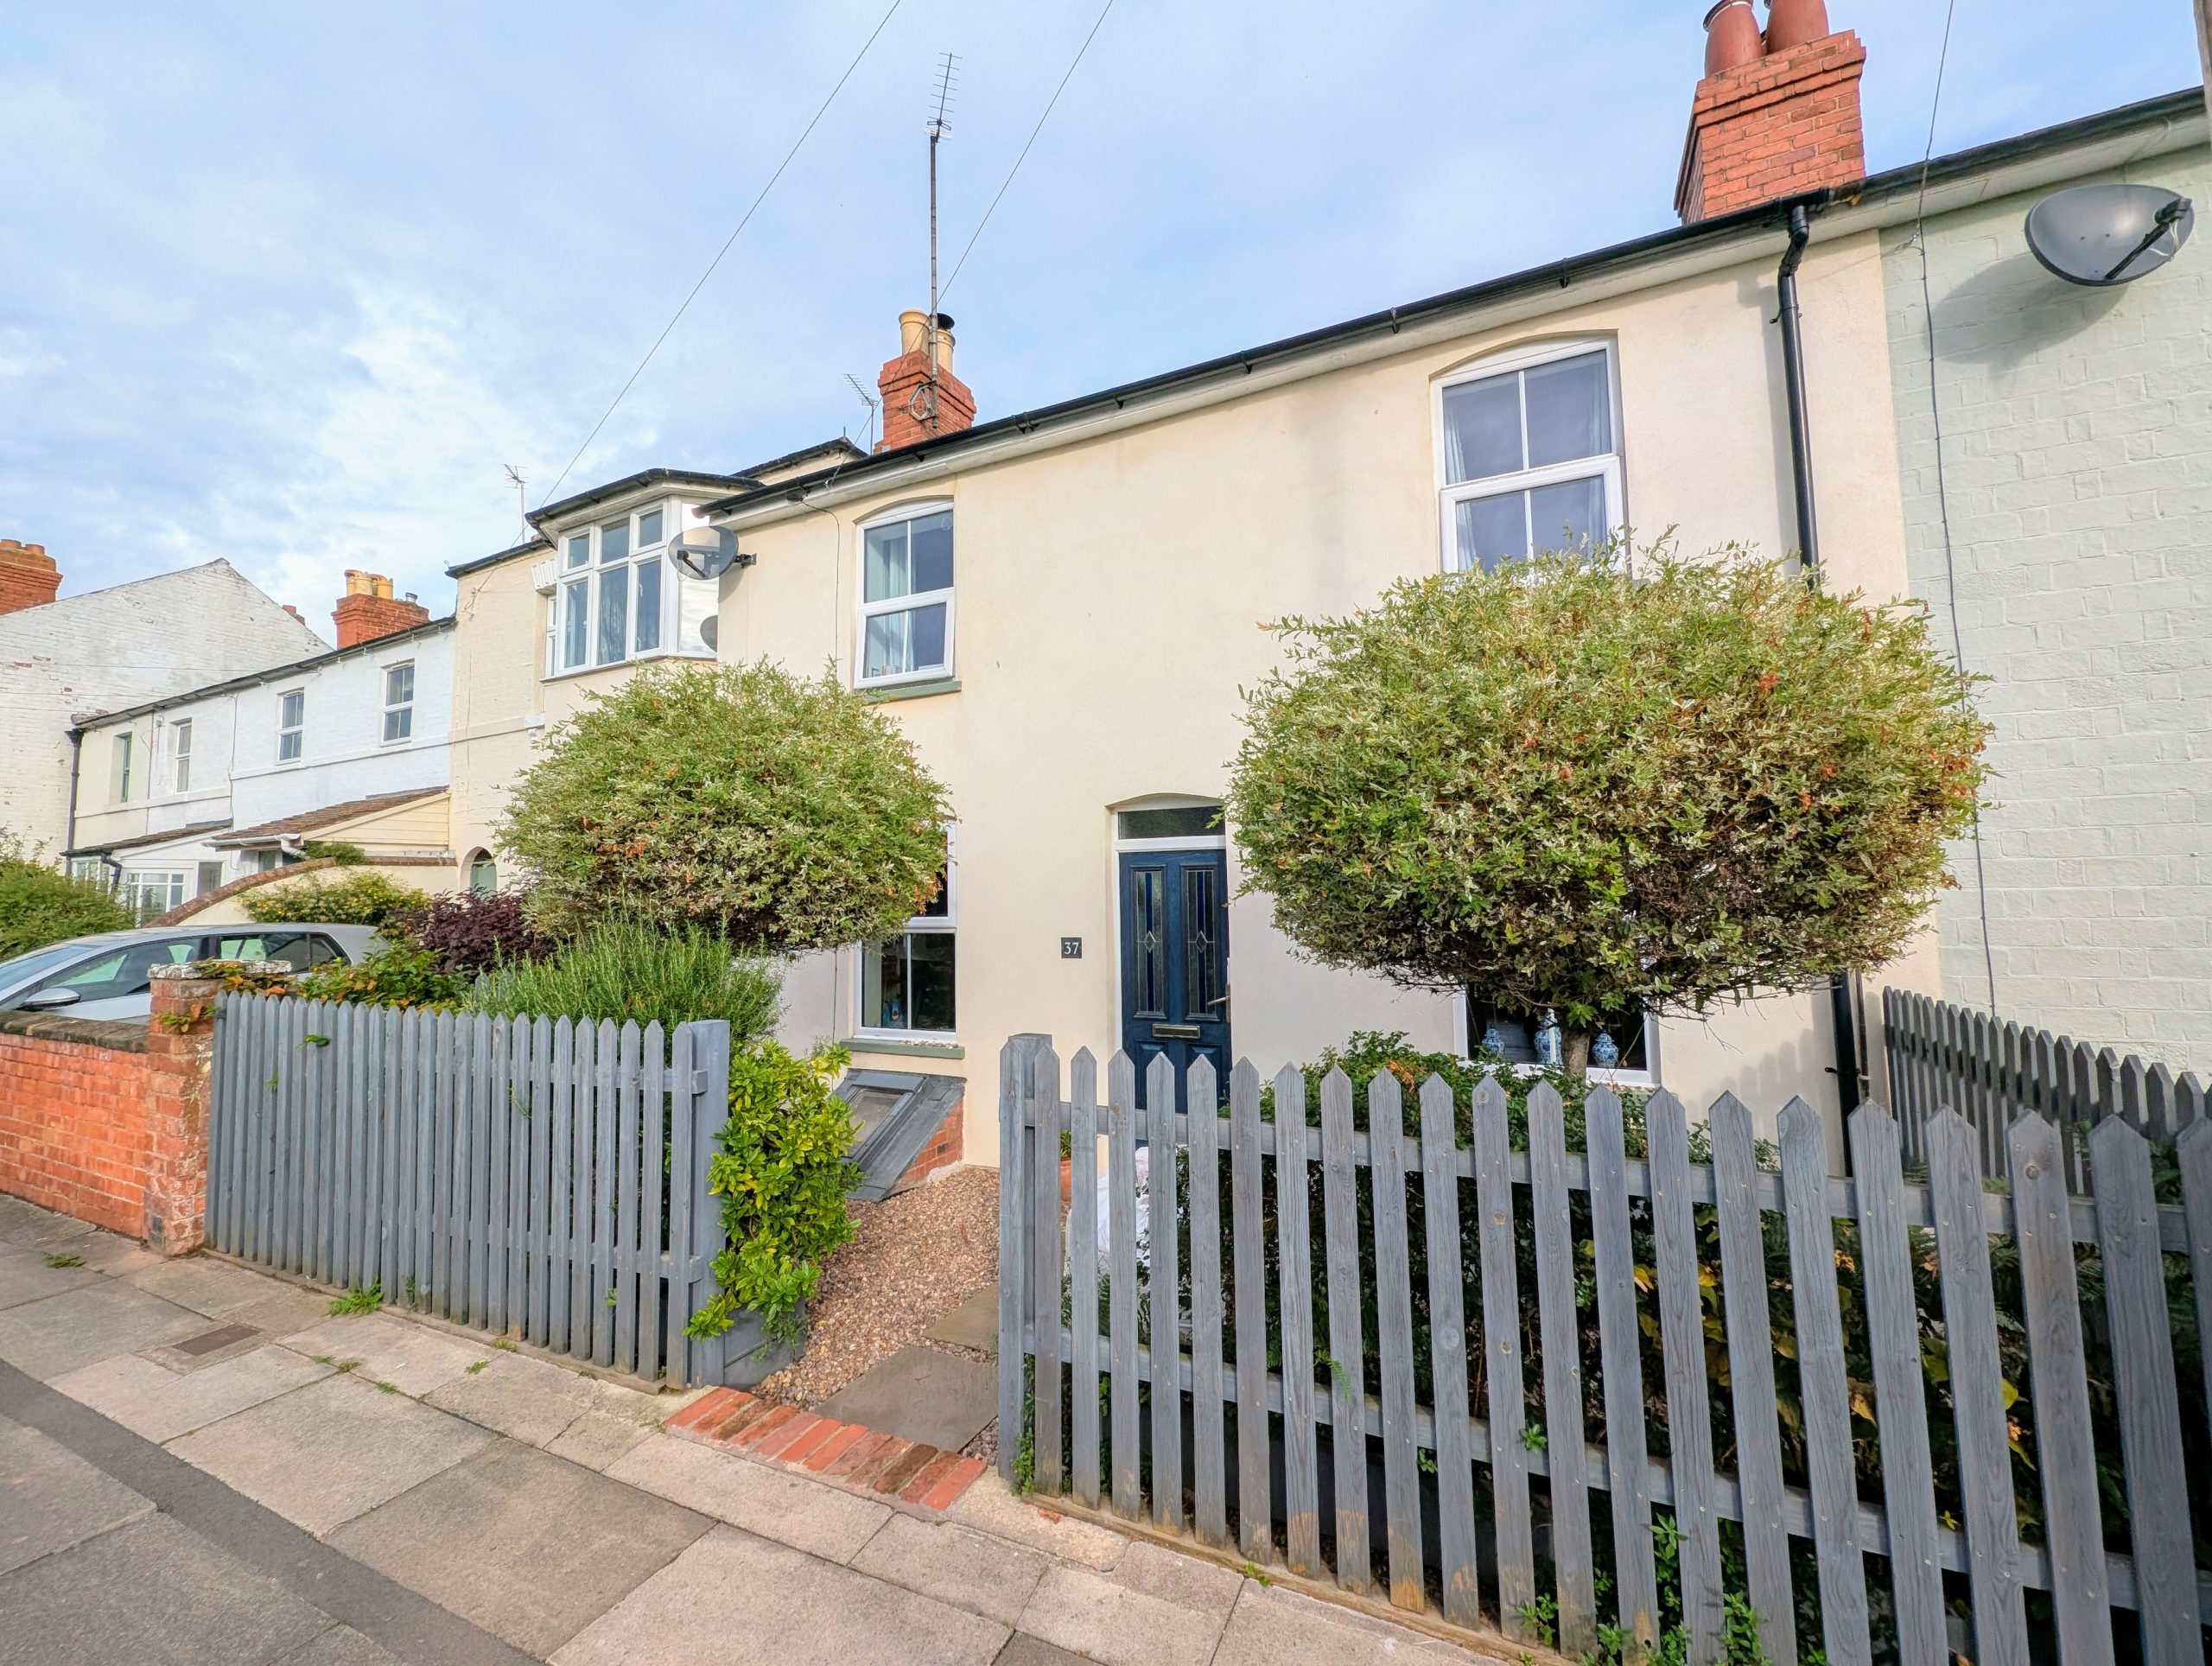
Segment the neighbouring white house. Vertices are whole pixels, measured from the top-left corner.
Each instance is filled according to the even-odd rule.
[[[317,845],[354,845],[376,866],[405,870],[406,882],[434,890],[457,882],[447,821],[449,726],[453,707],[454,620],[429,619],[411,598],[396,602],[381,575],[348,573],[348,592],[335,611],[340,647],[104,715],[78,730],[79,767],[69,860],[80,875],[107,880],[142,916],[218,908],[246,883],[312,858]]]
[[[222,561],[57,599],[61,574],[41,545],[0,538],[0,830],[54,856],[69,844],[75,731],[88,718],[175,696],[195,687],[315,655],[328,645],[299,618]]]

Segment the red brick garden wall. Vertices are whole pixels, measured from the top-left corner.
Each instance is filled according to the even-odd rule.
[[[163,1254],[182,1255],[199,1248],[204,1238],[210,1064],[215,984],[184,976],[162,977],[157,970],[148,1021],[106,1022],[20,1012],[0,1012],[0,1191],[149,1243]]]
[[[0,1015],[0,1191],[137,1238],[143,1235],[149,1146],[150,1071],[145,1026],[10,1013]]]

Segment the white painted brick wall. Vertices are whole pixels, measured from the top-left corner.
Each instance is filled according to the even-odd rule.
[[[327,645],[223,561],[219,561],[0,615],[0,828],[54,855],[67,838],[70,753],[67,732],[75,716],[125,708],[323,652]]]
[[[2020,227],[2031,196],[1942,217],[1926,229],[1952,557],[1947,572],[1919,251],[1909,232],[1885,239],[1885,257],[1911,581],[1948,645],[1955,611],[1966,667],[1987,677],[1977,702],[1996,727],[1989,759],[1998,774],[1982,826],[1988,945],[1972,845],[1953,852],[1961,888],[1944,896],[1938,915],[1945,995],[1968,1006],[1994,1006],[2002,1015],[2200,1071],[2212,1070],[2212,236],[2200,237],[2161,273],[2114,290],[2081,289],[2049,277],[2027,251]],[[2200,148],[2136,163],[2128,175],[2212,203],[2212,154]]]

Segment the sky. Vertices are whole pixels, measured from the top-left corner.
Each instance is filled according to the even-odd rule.
[[[222,556],[324,631],[347,567],[380,571],[440,614],[453,601],[447,566],[511,545],[523,532],[511,464],[539,504],[888,7],[891,0],[468,0],[130,5],[75,0],[0,13],[0,534],[47,545],[70,594]],[[1667,227],[1707,0],[1459,0],[1440,3],[1118,0],[942,303],[957,321],[957,366],[987,420]],[[926,119],[938,54],[959,56],[951,133],[941,151],[942,245],[950,270],[1098,14],[1102,0],[903,0],[718,269],[561,486],[563,494],[652,465],[726,472],[867,424],[848,372],[872,390],[902,308],[927,304]],[[1959,0],[1934,143],[1939,155],[2197,83],[2190,0]],[[1918,161],[1927,143],[1945,7],[1936,0],[1830,0],[1831,17],[1869,48],[1864,96],[1870,170]]]

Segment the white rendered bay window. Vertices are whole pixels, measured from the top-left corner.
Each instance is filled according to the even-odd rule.
[[[695,582],[683,581],[667,570],[667,510],[655,506],[564,536],[554,595],[548,674],[576,671],[658,655],[670,634],[669,602],[672,593],[677,597],[676,628],[679,652],[708,652],[683,623],[697,608],[688,591]],[[713,585],[699,585],[711,595]]]
[[[950,675],[951,668],[954,600],[953,519],[950,504],[905,507],[861,527],[856,687],[883,686]]]
[[[1495,359],[1456,373],[1438,387],[1439,474],[1444,563],[1447,571],[1493,571],[1544,550],[1576,550],[1602,542],[1623,523],[1623,497],[1618,404],[1610,346],[1582,342],[1559,344]]]

